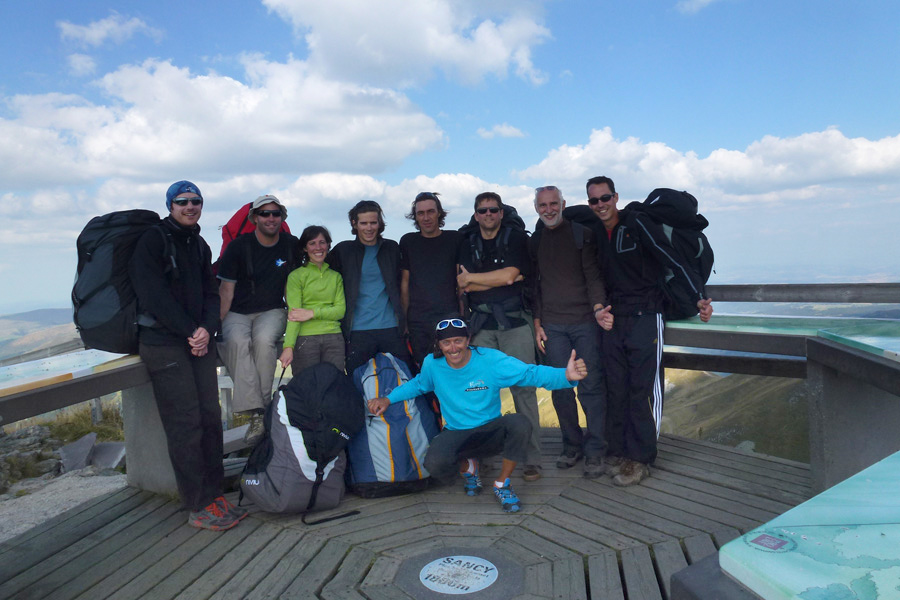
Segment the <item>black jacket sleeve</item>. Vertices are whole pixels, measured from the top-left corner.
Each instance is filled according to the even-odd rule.
[[[199,324],[193,320],[174,294],[167,270],[166,262],[167,257],[165,233],[158,227],[152,227],[142,235],[135,248],[129,266],[129,273],[141,311],[149,314],[165,329],[185,339],[189,338]]]

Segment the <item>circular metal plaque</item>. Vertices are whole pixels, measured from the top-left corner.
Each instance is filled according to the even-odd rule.
[[[464,555],[454,555],[436,559],[425,565],[419,573],[419,581],[426,587],[438,593],[456,595],[473,593],[486,589],[496,581],[499,574],[497,567],[491,562],[483,558]]]

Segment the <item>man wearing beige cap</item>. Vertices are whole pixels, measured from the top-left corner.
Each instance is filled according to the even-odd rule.
[[[271,397],[279,342],[284,334],[287,316],[284,298],[285,283],[297,260],[297,238],[280,230],[288,210],[275,196],[265,195],[257,198],[250,208],[249,219],[257,227],[254,231],[241,235],[228,245],[221,259],[218,272],[221,309],[223,343],[220,347],[222,358],[234,382],[233,412],[250,416],[250,425],[243,439],[249,444],[254,445],[264,434],[263,412]]]

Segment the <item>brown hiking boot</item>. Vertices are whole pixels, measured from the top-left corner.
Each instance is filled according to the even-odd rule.
[[[613,478],[613,483],[617,486],[624,487],[636,485],[646,478],[650,476],[649,466],[646,464],[626,459],[620,473]]]
[[[620,473],[626,460],[622,457],[609,455],[604,458],[604,463],[605,473],[611,477],[614,477]]]
[[[525,465],[523,469],[523,480],[529,482],[538,481],[542,476],[541,467],[537,465]]]

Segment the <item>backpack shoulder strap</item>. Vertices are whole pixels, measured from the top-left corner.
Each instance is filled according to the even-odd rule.
[[[480,270],[483,264],[484,256],[483,242],[479,231],[476,229],[468,234],[468,239],[470,247],[471,256],[476,269]]]
[[[496,246],[497,258],[499,264],[503,265],[506,253],[509,243],[509,239],[512,231],[512,227],[506,225],[501,227],[500,233],[498,237]]]
[[[163,260],[165,264],[165,273],[169,275],[172,279],[177,279],[179,275],[176,258],[174,241],[171,233],[164,230],[161,224],[154,227],[159,233],[163,241]]]
[[[584,244],[585,230],[585,226],[575,222],[571,222],[575,244],[577,249],[579,250],[583,249]]]

